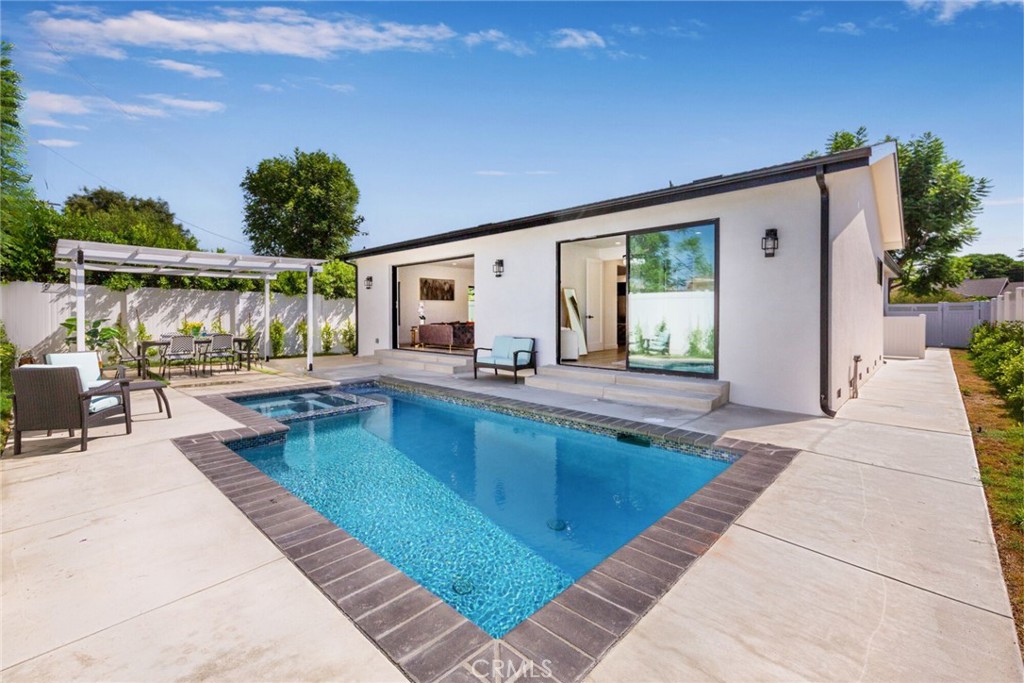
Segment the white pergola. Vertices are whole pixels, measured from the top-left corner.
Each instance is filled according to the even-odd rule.
[[[71,285],[76,297],[77,348],[85,349],[85,274],[86,270],[151,275],[229,278],[262,280],[264,284],[264,311],[263,356],[269,358],[270,294],[270,282],[283,272],[305,272],[307,283],[307,370],[313,370],[313,273],[322,271],[324,260],[190,251],[60,239],[55,250],[55,267],[69,269]]]

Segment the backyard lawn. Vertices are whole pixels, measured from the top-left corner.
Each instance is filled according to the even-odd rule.
[[[989,383],[978,375],[965,350],[952,350],[952,359],[970,424],[993,527],[1014,616],[1019,642],[1024,644],[1024,457],[1024,429],[1017,415],[1015,420],[1003,400]]]

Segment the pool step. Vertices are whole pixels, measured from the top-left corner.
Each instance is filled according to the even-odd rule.
[[[472,357],[415,351],[379,349],[374,352],[374,356],[382,366],[439,373],[440,374],[452,374],[472,368]]]
[[[716,409],[729,401],[729,383],[724,381],[655,375],[549,365],[541,367],[537,375],[527,377],[525,383],[529,386],[636,404],[662,406],[706,412]]]

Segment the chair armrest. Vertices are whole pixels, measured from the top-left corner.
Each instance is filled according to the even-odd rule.
[[[80,398],[85,399],[100,395],[109,395],[114,393],[113,389],[118,388],[122,390],[129,385],[129,380],[124,378],[119,378],[106,383],[98,387],[80,393]]]
[[[518,354],[528,354],[532,359],[536,352],[535,350],[524,350],[520,349],[513,352],[513,364],[518,367]]]
[[[474,354],[473,356],[475,364],[477,361],[478,356],[478,352],[481,350],[486,350],[490,351],[494,349],[483,347],[476,347],[478,348],[474,348]]]

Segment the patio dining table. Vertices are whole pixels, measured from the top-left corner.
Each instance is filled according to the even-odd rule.
[[[175,335],[161,335],[161,339],[153,339],[139,342],[137,346],[138,355],[143,368],[143,376],[145,377],[148,364],[148,360],[147,351],[151,348],[156,348],[169,347],[170,343],[170,338]],[[251,351],[252,339],[247,337],[241,337],[235,336],[233,339],[234,346],[240,350]],[[207,346],[212,342],[213,336],[211,335],[195,337],[195,343],[197,347]],[[247,354],[247,370],[251,370],[251,354]]]

